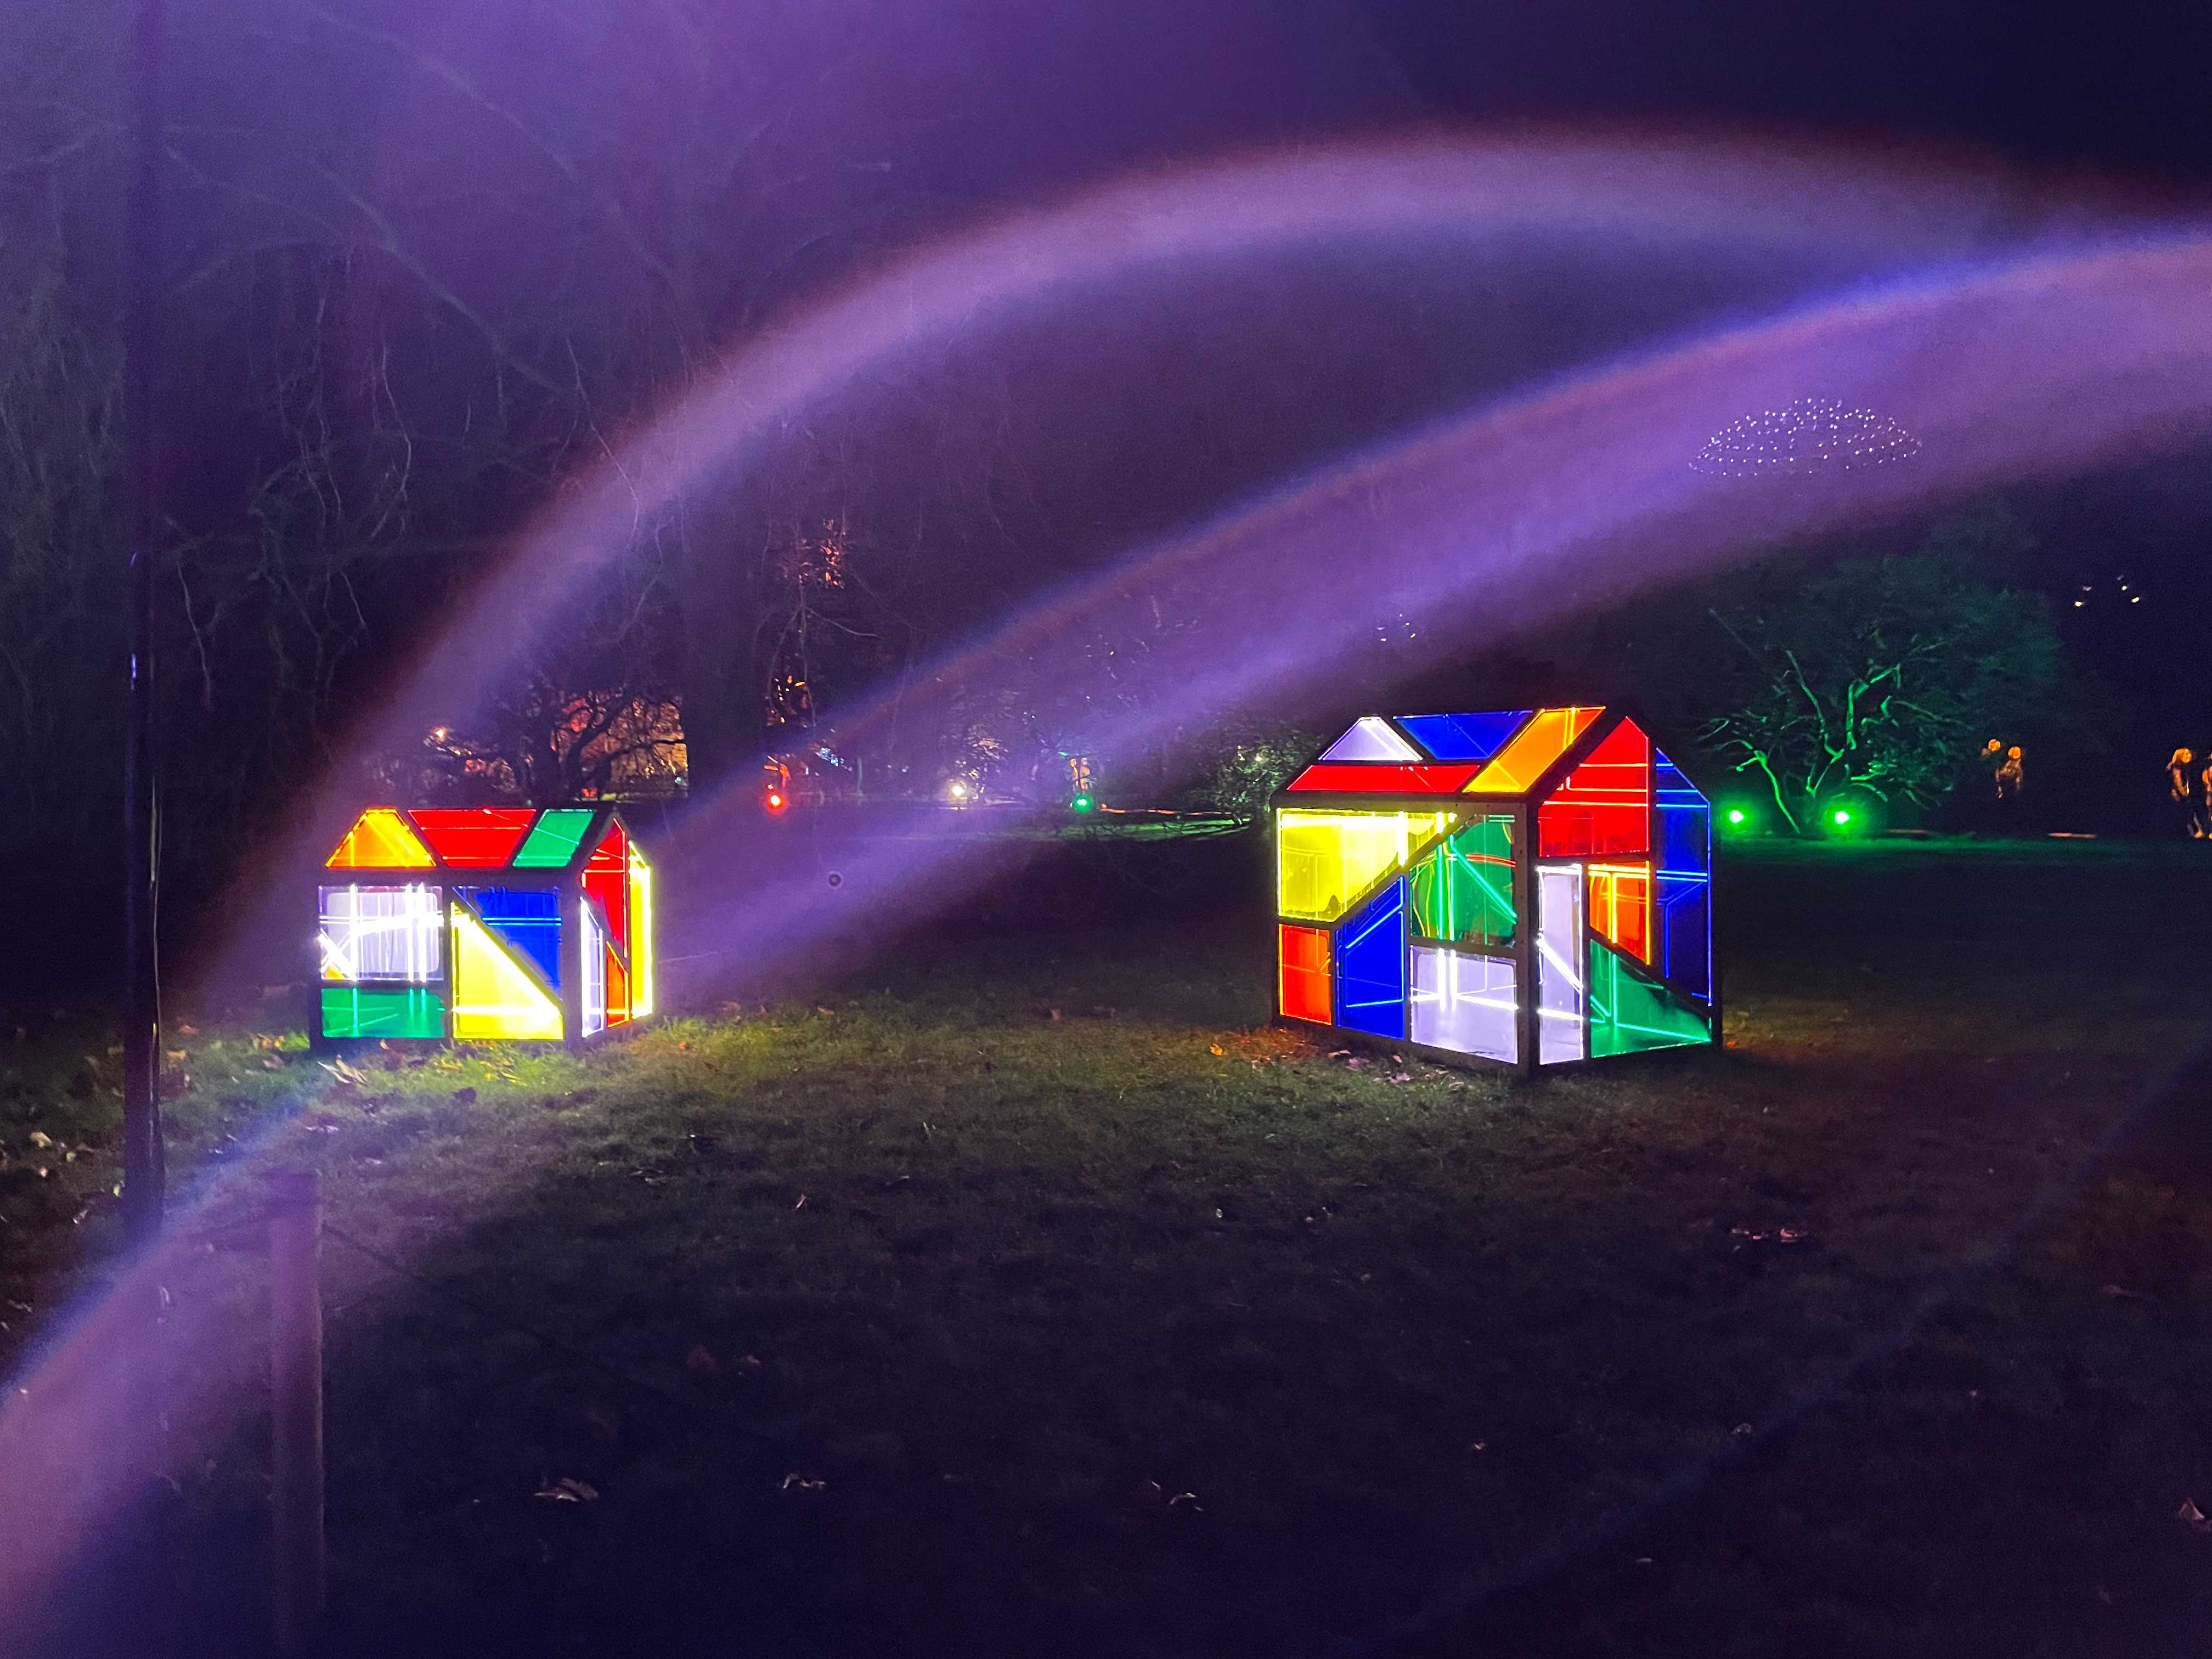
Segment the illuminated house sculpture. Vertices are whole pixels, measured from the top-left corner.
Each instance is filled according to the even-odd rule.
[[[416,809],[376,807],[363,811],[329,857],[318,895],[319,997],[312,1033],[319,1043],[344,1039],[582,1040],[651,1014],[653,1004],[652,871],[612,807]]]
[[[1712,951],[1711,803],[1631,720],[1614,708],[1582,707],[1528,711],[1361,719],[1273,799],[1277,853],[1277,1014],[1451,1057],[1480,1056],[1529,1068],[1713,1040],[1720,1024]]]

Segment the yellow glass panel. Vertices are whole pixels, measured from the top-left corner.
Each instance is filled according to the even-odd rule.
[[[1452,813],[1328,813],[1283,811],[1277,819],[1279,911],[1283,917],[1332,923],[1390,872],[1406,867],[1430,842],[1450,829],[1457,820]]]
[[[456,904],[452,910],[453,1036],[457,1039],[559,1039],[563,1036],[562,1010],[476,919]]]
[[[1470,793],[1519,794],[1527,791],[1603,712],[1600,705],[1540,709],[1503,750],[1479,771],[1467,787]]]
[[[642,1018],[652,1013],[655,975],[653,927],[652,897],[652,871],[632,842],[629,852],[631,1000],[630,1011],[632,1018]]]
[[[426,847],[394,808],[380,807],[365,810],[326,861],[326,868],[433,868],[436,862]]]

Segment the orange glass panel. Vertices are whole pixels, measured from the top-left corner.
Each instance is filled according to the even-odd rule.
[[[397,809],[380,806],[364,811],[326,861],[326,868],[413,869],[434,867],[435,860]]]
[[[441,862],[453,867],[485,868],[506,866],[532,825],[537,813],[531,808],[465,808],[461,809],[416,809],[412,814],[416,824]]]
[[[598,900],[605,916],[608,937],[626,955],[630,950],[629,916],[629,873],[628,838],[618,823],[611,823],[589,859],[581,878],[585,892]],[[613,992],[610,986],[610,1023],[612,1023]]]
[[[1478,772],[1468,788],[1475,793],[1518,794],[1528,790],[1602,713],[1599,705],[1540,709],[1505,748]]]
[[[629,976],[611,946],[605,951],[605,1024],[610,1027],[628,1022],[632,1017]]]
[[[1652,878],[1649,865],[1591,864],[1588,868],[1589,924],[1593,931],[1625,953],[1649,963],[1651,953]]]
[[[1579,857],[1592,855],[1644,854],[1650,852],[1651,797],[1651,747],[1646,736],[1631,722],[1624,721],[1605,738],[1544,802],[1539,811],[1539,852],[1540,856]]]
[[[1330,934],[1324,929],[1283,926],[1279,927],[1280,1006],[1284,1015],[1327,1024],[1333,1020]]]

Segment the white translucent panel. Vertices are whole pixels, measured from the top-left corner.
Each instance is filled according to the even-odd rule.
[[[582,963],[581,1006],[581,1035],[587,1037],[606,1029],[606,951],[605,940],[590,903],[580,905]]]
[[[411,884],[404,886],[343,886],[319,888],[319,942],[321,978],[329,981],[425,983],[441,977],[443,963],[443,903],[440,889]]]
[[[1513,1063],[1519,1060],[1516,963],[1511,960],[1417,945],[1412,949],[1411,1042]]]
[[[1585,866],[1577,863],[1536,867],[1539,1063],[1547,1064],[1585,1059],[1584,917]]]
[[[1377,716],[1362,717],[1319,757],[1324,762],[1365,761],[1419,763],[1429,758]]]

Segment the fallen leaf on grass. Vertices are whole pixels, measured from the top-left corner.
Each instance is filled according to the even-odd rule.
[[[802,1192],[793,1207],[794,1211],[804,1208],[807,1200],[807,1195]]]
[[[804,1492],[818,1492],[826,1488],[826,1480],[806,1478],[796,1473],[788,1473],[782,1480],[778,1490],[787,1491],[795,1489]]]
[[[1220,1056],[1225,1054],[1224,1047],[1218,1044],[1209,1045],[1209,1051],[1212,1055]]]
[[[51,1138],[46,1132],[33,1130],[29,1138],[30,1146],[39,1148],[51,1147],[54,1143]]]
[[[749,1353],[735,1363],[734,1369],[741,1376],[752,1377],[759,1376],[764,1369],[763,1363],[755,1355]]]
[[[537,1498],[557,1502],[584,1503],[597,1501],[600,1494],[588,1483],[572,1478],[563,1478],[559,1480],[542,1486],[534,1495]]]
[[[2185,1498],[2176,1513],[2176,1517],[2197,1530],[2212,1530],[2212,1522],[2195,1504],[2192,1498]]]
[[[260,1063],[262,1069],[269,1071],[279,1071],[284,1068],[284,1061],[280,1058],[273,1054],[264,1056]]]

